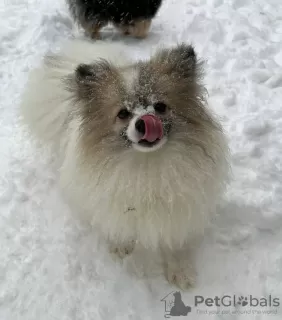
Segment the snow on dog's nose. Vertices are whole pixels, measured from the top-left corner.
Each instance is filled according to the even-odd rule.
[[[135,127],[138,132],[142,135],[139,141],[144,140],[148,141],[149,142],[153,142],[159,139],[160,140],[163,136],[163,128],[161,120],[159,118],[152,114],[146,114],[141,117],[138,121],[136,121]]]

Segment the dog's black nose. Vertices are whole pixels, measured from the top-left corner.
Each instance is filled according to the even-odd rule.
[[[135,126],[136,130],[143,135],[145,134],[145,124],[144,120],[140,119],[136,121]]]

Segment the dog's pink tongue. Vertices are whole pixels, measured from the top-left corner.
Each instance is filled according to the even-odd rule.
[[[162,123],[160,119],[154,115],[148,114],[150,115],[145,115],[141,117],[145,124],[145,133],[142,139],[152,142],[156,141],[157,139],[161,139],[163,136],[163,128]]]

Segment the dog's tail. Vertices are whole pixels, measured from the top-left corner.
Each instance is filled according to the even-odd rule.
[[[54,56],[46,57],[39,67],[31,71],[22,99],[21,108],[21,118],[24,124],[27,125],[28,131],[39,140],[46,143],[60,142],[63,133],[66,129],[66,123],[68,119],[70,111],[68,99],[70,94],[63,88],[62,77],[65,71],[60,60],[60,56]]]

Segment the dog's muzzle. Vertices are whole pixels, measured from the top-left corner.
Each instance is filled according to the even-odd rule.
[[[139,142],[142,141],[146,141],[150,143],[152,143],[163,138],[164,133],[163,130],[163,125],[161,119],[156,116],[152,114],[146,114],[136,121],[135,126],[136,131],[140,134],[140,137]]]

